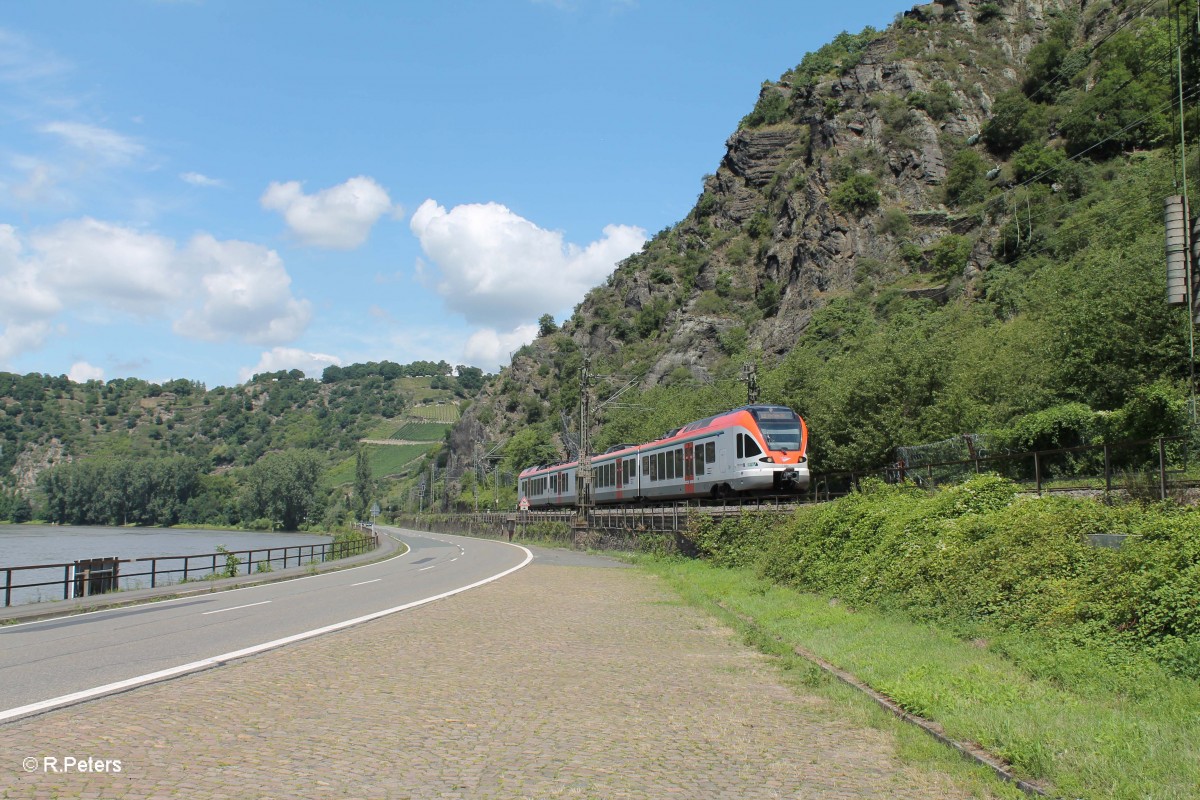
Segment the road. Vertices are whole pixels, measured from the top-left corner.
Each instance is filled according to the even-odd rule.
[[[324,633],[391,614],[481,585],[525,566],[533,557],[527,549],[501,542],[395,529],[380,529],[407,543],[409,552],[376,564],[253,587],[0,628],[0,722],[213,666]]]

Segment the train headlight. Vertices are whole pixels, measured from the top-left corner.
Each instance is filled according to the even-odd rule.
[[[761,463],[774,463],[773,457],[769,456],[765,456],[759,459]]]

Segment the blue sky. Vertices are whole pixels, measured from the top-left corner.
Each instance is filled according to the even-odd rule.
[[[299,368],[316,377],[328,363],[428,359],[497,369],[532,333],[542,312],[561,319],[650,235],[686,216],[763,80],[774,79],[840,31],[886,26],[907,4],[877,0],[845,4],[767,0],[732,3],[637,0],[495,0],[491,2],[257,2],[253,0],[48,0],[3,4],[0,20],[0,370],[93,378],[196,379],[211,387],[240,383],[257,371]]]

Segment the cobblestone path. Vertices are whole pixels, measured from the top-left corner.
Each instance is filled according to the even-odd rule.
[[[151,798],[716,798],[940,798],[965,796],[947,777],[899,764],[887,734],[843,723],[822,699],[804,696],[783,684],[768,659],[740,644],[728,630],[678,601],[668,588],[638,570],[535,564],[496,583],[417,609],[211,670],[0,726],[0,797],[144,800]],[[46,774],[43,758],[120,760],[120,772]],[[24,758],[38,759],[36,772],[24,772]]]

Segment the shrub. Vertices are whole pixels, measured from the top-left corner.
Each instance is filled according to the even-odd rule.
[[[1045,108],[1036,104],[1019,91],[1014,89],[1000,94],[994,104],[992,117],[984,127],[982,133],[982,139],[990,150],[1001,155],[1005,155],[1018,149],[1029,142],[1039,142],[1045,137],[1047,112]]]
[[[789,117],[789,99],[782,89],[767,81],[763,86],[755,106],[751,113],[742,120],[741,127],[748,128],[753,128],[784,122]]]
[[[965,149],[955,155],[948,170],[943,189],[945,202],[949,205],[959,207],[983,201],[986,197],[989,188],[986,180],[987,164],[975,150]]]
[[[932,270],[936,276],[946,279],[950,279],[964,270],[973,246],[971,240],[966,237],[954,234],[947,234],[937,241],[929,250],[929,262]]]
[[[859,172],[851,176],[833,190],[830,194],[830,203],[834,208],[843,213],[854,214],[860,216],[877,207],[880,202],[880,196],[877,179],[871,174]]]

